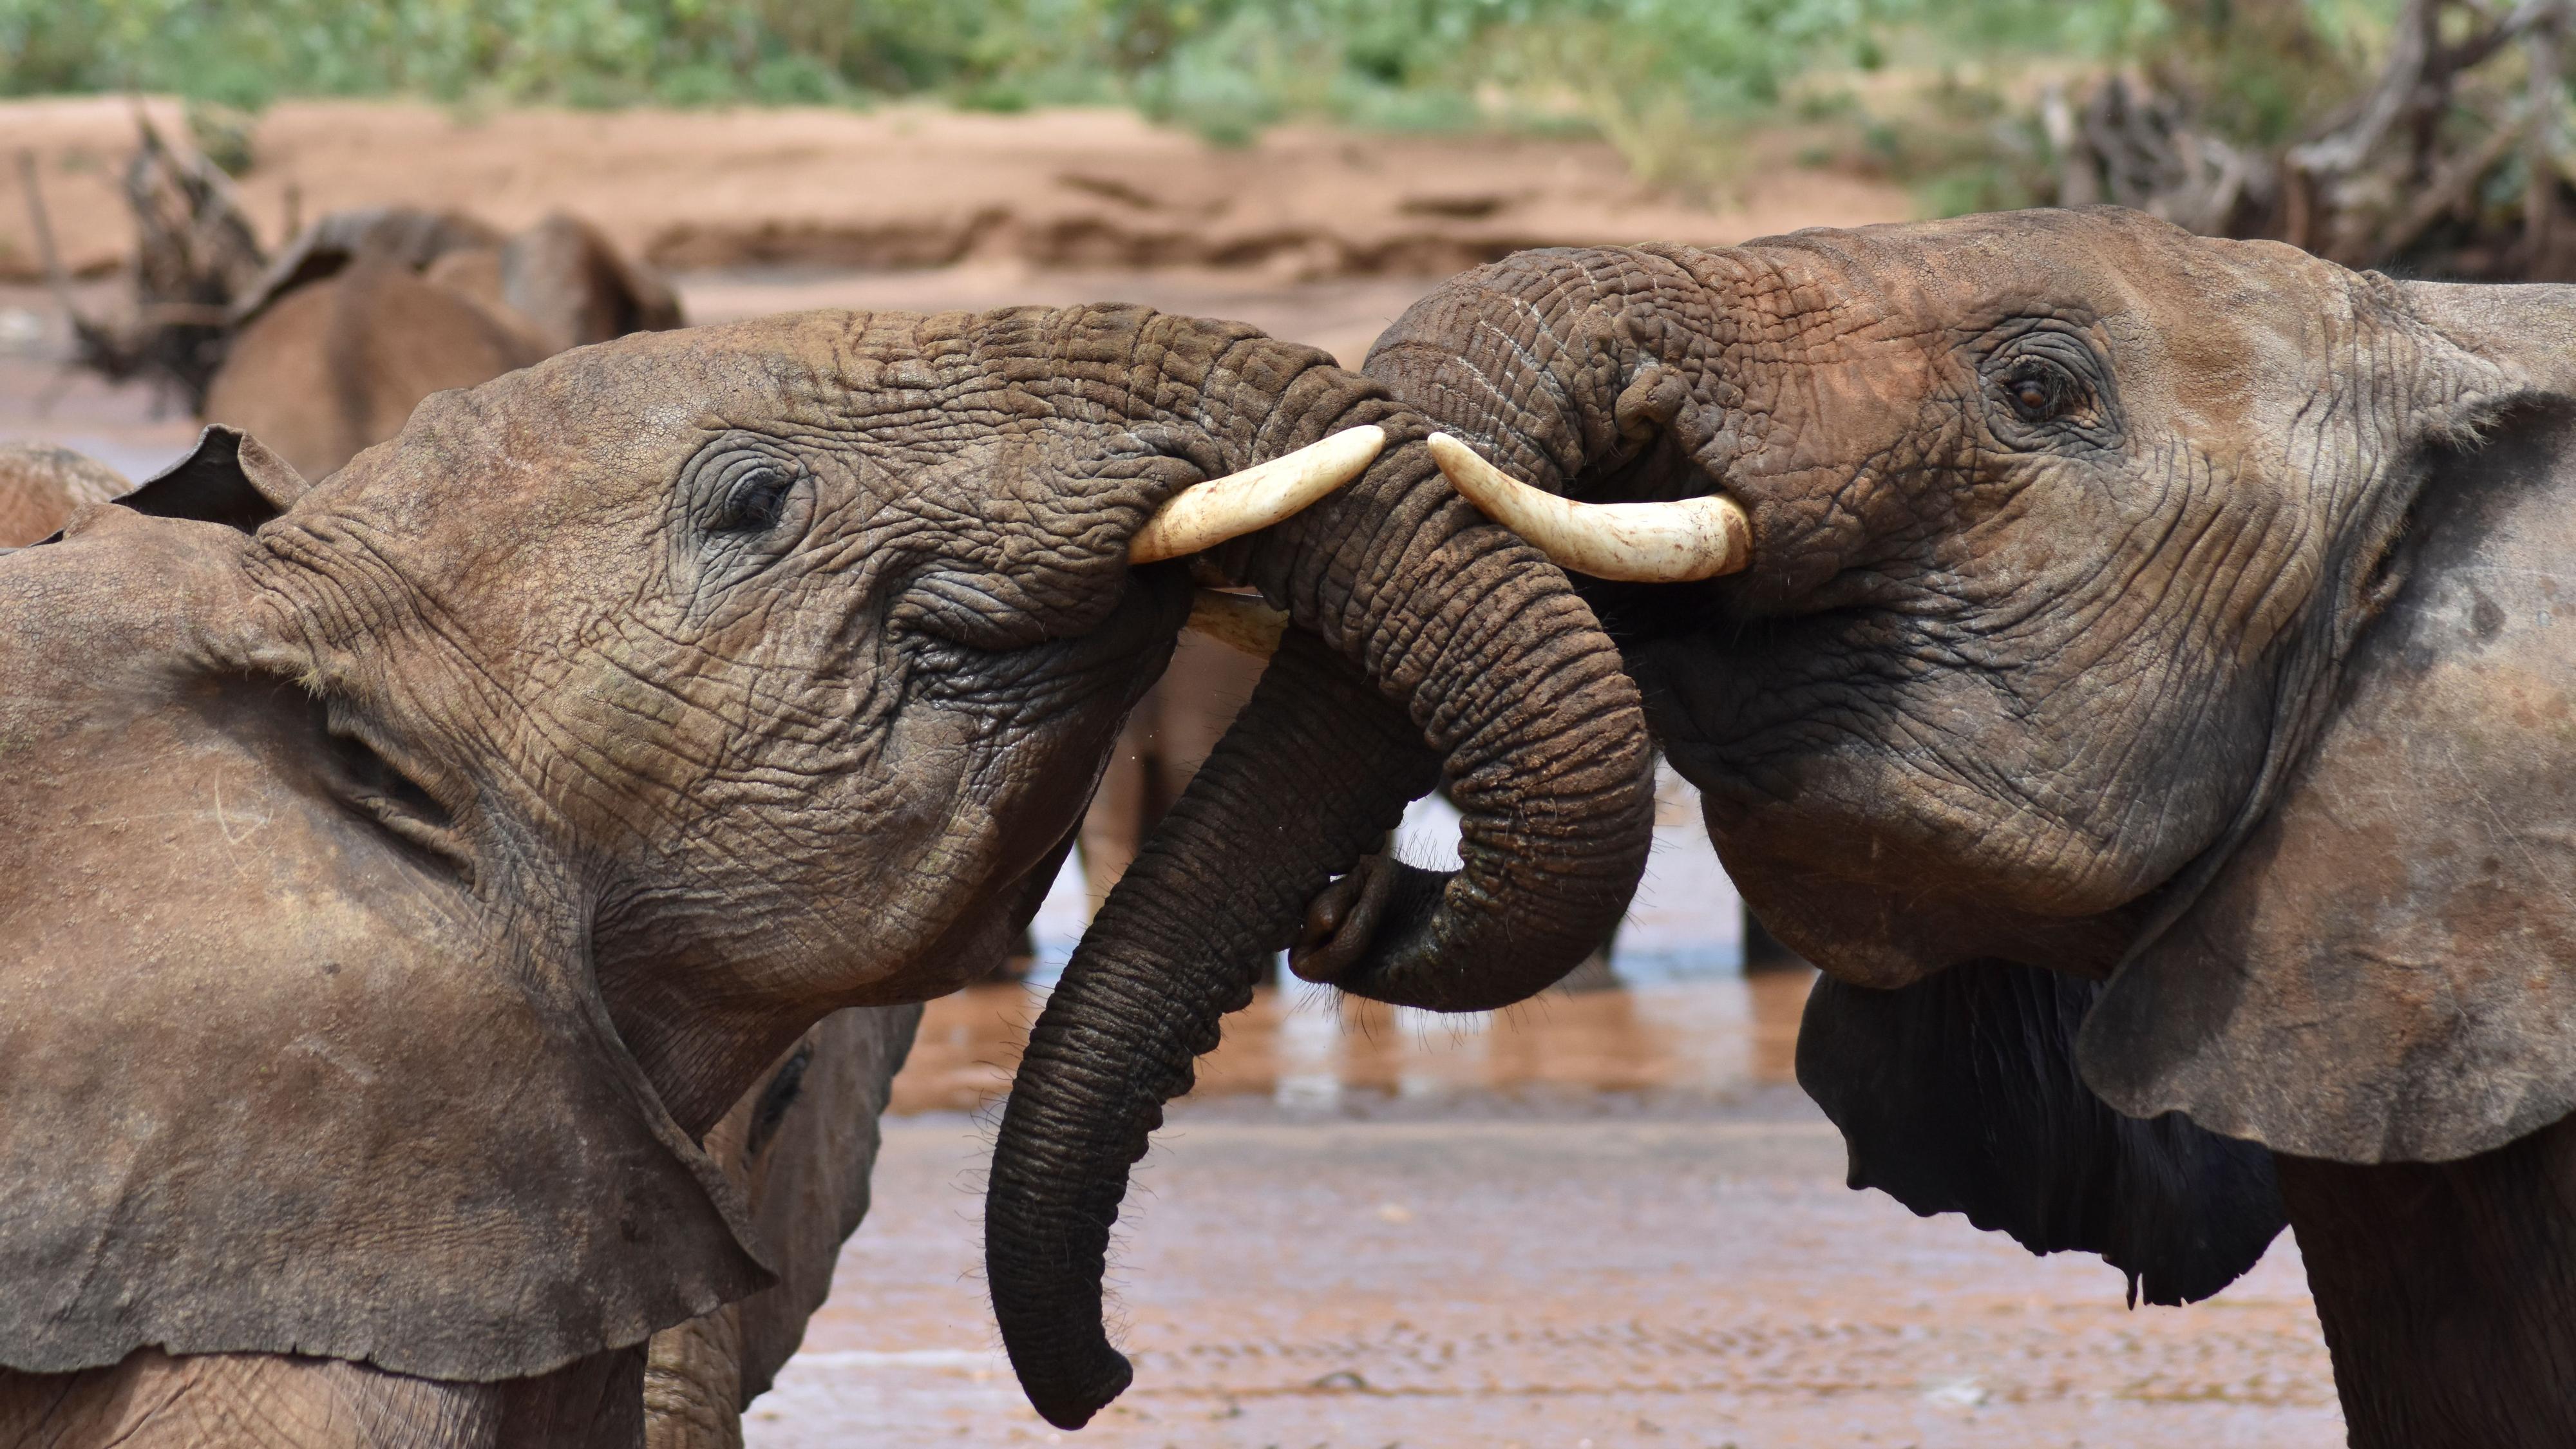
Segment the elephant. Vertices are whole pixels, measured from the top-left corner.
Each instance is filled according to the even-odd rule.
[[[115,469],[68,448],[35,443],[0,443],[0,549],[33,544],[54,532],[81,506],[109,501],[131,490],[131,483]]]
[[[633,1444],[642,1433],[652,1335],[753,1298],[791,1270],[705,1143],[798,1039],[835,1011],[920,1002],[986,970],[1057,872],[1122,719],[1165,662],[1185,619],[1247,610],[1192,603],[1196,569],[1258,589],[1281,613],[1277,662],[1200,779],[1221,785],[1234,757],[1299,761],[1302,818],[1281,830],[1272,801],[1190,821],[1225,837],[1240,889],[1311,899],[1393,823],[1376,777],[1450,774],[1478,845],[1452,894],[1377,930],[1356,969],[1512,1000],[1563,974],[1626,907],[1652,806],[1641,701],[1566,576],[1442,482],[1420,418],[1323,354],[1232,325],[1103,306],[934,315],[824,312],[616,339],[425,401],[396,435],[313,486],[254,438],[216,427],[185,462],[39,546],[0,555],[0,878],[0,1182],[0,1424],[53,1443]],[[1155,1001],[1098,1002],[1035,1077],[1163,1070],[1117,1054],[1170,1026]],[[1161,935],[1202,903],[1136,878],[1092,933]],[[663,1397],[722,1397],[690,1365],[723,1344],[669,1343]],[[1335,808],[1342,773],[1361,783],[1359,810]]]
[[[230,309],[237,333],[207,388],[204,417],[255,435],[306,477],[325,477],[366,447],[394,436],[420,400],[438,391],[472,386],[566,349],[639,331],[683,326],[680,304],[665,282],[626,260],[589,224],[559,213],[510,238],[466,216],[371,207],[327,216],[310,227]]]
[[[651,1336],[642,1380],[644,1449],[741,1449],[741,1413],[770,1383],[801,1342],[806,1323],[828,1296],[839,1251],[866,1214],[880,1118],[918,1026],[922,1008],[918,1005],[844,1008],[811,1028],[705,1136],[705,1149],[738,1191],[774,1256],[777,1284]]]
[[[839,1248],[865,1214],[879,1118],[919,1022],[917,1006],[850,1008],[833,1014],[804,1035],[737,1103],[705,1138],[706,1152],[741,1194],[746,1212],[774,1253],[778,1284],[652,1336],[643,1379],[643,1436],[647,1449],[739,1449],[741,1412],[770,1382],[801,1339],[804,1324],[828,1293]],[[0,549],[33,544],[60,528],[80,506],[112,501],[133,490],[122,474],[75,451],[47,445],[0,445]],[[0,1431],[0,1443],[18,1443],[25,1434]]]
[[[2032,1249],[2099,1251],[2154,1302],[2204,1298],[2251,1265],[2285,1220],[2296,1231],[2356,1446],[2540,1445],[2576,1442],[2576,993],[2563,840],[2576,788],[2560,735],[2576,698],[2576,641],[2556,628],[2562,561],[2576,532],[2576,291],[2392,280],[2272,244],[2211,240],[2114,208],[1791,235],[1712,252],[1674,246],[1530,253],[1444,284],[1384,333],[1364,369],[1456,435],[1434,443],[1455,481],[1551,544],[1624,652],[1660,747],[1702,793],[1711,840],[1748,901],[1788,945],[1825,969],[1801,1030],[1799,1078],[1846,1134],[1855,1184],[2011,1233]],[[1698,557],[1656,561],[1649,546],[1697,537]]]
[[[2566,909],[2576,638],[2559,628],[2563,560],[2576,541],[2576,290],[2415,282],[2349,271],[2281,244],[2212,240],[2112,207],[1801,233],[1716,250],[1670,245],[1529,251],[1444,282],[1382,333],[1363,370],[1445,430],[1429,443],[1460,492],[1547,549],[1620,648],[1657,746],[1700,792],[1711,842],[1762,921],[1825,972],[1802,1025],[1798,1075],[1846,1135],[1853,1182],[2011,1234],[2033,1250],[2102,1253],[2151,1302],[2204,1298],[2250,1267],[2285,1221],[2296,1229],[2353,1443],[2371,1449],[2576,1443],[2576,918]],[[1096,1137],[1125,1154],[1102,1181],[1019,1182],[987,1250],[998,1319],[1032,1399],[1076,1419],[1125,1379],[1098,1326],[1098,1252],[1171,1075],[1091,1105]],[[1295,971],[1359,994],[1435,1009],[1451,1003],[1338,948],[1420,898],[1419,871],[1372,860],[1317,896]],[[1057,1115],[1023,1090],[1009,1103],[987,1214],[1003,1209],[1004,1158],[1040,1149]],[[1058,991],[1178,967],[1127,942],[1107,942]],[[1082,1250],[1032,1268],[1017,1255],[1050,1226]],[[1254,796],[1288,777],[1249,769],[1224,783]]]

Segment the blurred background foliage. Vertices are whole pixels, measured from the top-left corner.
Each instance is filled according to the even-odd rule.
[[[1951,212],[2044,200],[2053,184],[2039,98],[2050,85],[2124,66],[2197,98],[2196,124],[2247,145],[2271,145],[2302,130],[2361,90],[2382,53],[2400,0],[0,0],[0,95],[140,89],[251,111],[283,96],[413,94],[469,109],[523,101],[577,105],[857,104],[913,95],[999,110],[1058,103],[1123,103],[1221,142],[1244,142],[1276,122],[1312,117],[1372,128],[1512,127],[1595,134],[1615,145],[1642,179],[1691,191],[1723,191],[1748,165],[1776,161],[1784,135],[1800,161],[1878,171],[1915,185],[1928,211]]]

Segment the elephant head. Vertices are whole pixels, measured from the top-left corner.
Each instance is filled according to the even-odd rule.
[[[257,443],[217,429],[189,463],[0,565],[0,864],[13,886],[0,900],[0,1179],[20,1186],[0,1228],[0,1365],[47,1373],[114,1363],[138,1347],[341,1357],[435,1379],[519,1379],[624,1344],[764,1286],[759,1235],[697,1141],[799,1034],[833,1009],[935,997],[990,967],[1057,870],[1122,716],[1164,662],[1193,592],[1181,562],[1362,472],[1356,493],[1219,552],[1316,632],[1344,673],[1383,686],[1415,752],[1467,734],[1493,778],[1544,784],[1562,741],[1493,724],[1457,682],[1539,650],[1574,671],[1610,649],[1558,574],[1503,531],[1448,513],[1416,419],[1321,354],[1232,326],[1113,307],[934,316],[822,313],[603,343],[423,404],[400,435],[310,488]],[[1491,945],[1477,924],[1598,915],[1602,881],[1524,861],[1387,943],[1414,970],[1443,970],[1443,941]],[[1400,544],[1466,528],[1534,575],[1514,618]],[[1612,660],[1590,665],[1607,738],[1643,731]],[[1467,961],[1508,984],[1550,967],[1545,939]],[[1353,739],[1290,739],[1325,795]],[[1614,837],[1643,792],[1588,797]],[[1493,808],[1556,820],[1542,790]],[[1319,882],[1350,858],[1279,864]]]
[[[1825,1087],[1829,1107],[1934,1116],[1934,1090],[2017,1090],[2051,1098],[2016,1170],[2101,1173],[2084,1195],[2206,1152],[2127,1139],[2093,1096],[2135,1119],[2167,1114],[2283,1151],[2354,1162],[2454,1158],[2496,1146],[2576,1108],[2576,979],[2567,975],[2563,829],[2576,789],[2558,733],[2576,709],[2557,560],[2576,537],[2576,302],[2564,288],[2466,288],[2361,275],[2278,245],[2206,239],[2106,207],[1792,235],[1714,251],[1675,246],[1530,252],[1457,278],[1418,303],[1379,340],[1365,371],[1458,436],[1453,472],[1572,568],[1641,685],[1657,740],[1702,792],[1712,840],[1763,921],[1832,976],[1811,1008],[1809,1066],[1867,1075],[1880,1091]],[[2090,1237],[1996,1184],[1925,1192],[2061,1246]],[[1815,1019],[1970,962],[1983,974],[1903,1022]],[[2266,1196],[2270,1168],[2240,1143],[2160,1181]],[[2277,1204],[2253,1210],[2227,1269],[2188,1277],[2195,1297],[2248,1264],[2279,1223]],[[2079,977],[2080,1002],[2009,979],[2028,967]],[[1947,1051],[1948,1067],[1901,1082],[1887,1064]],[[1940,1021],[1982,1022],[1980,1040],[1936,1046]],[[1960,1111],[1953,1137],[1992,1137],[1994,1121]]]

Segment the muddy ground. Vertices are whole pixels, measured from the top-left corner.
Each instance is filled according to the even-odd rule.
[[[1844,1188],[1838,1139],[1789,1080],[1802,976],[1713,976],[1683,936],[1732,932],[1731,899],[1685,813],[1659,846],[1660,897],[1629,943],[1697,980],[1541,1000],[1497,1017],[1449,1021],[1268,993],[1237,1020],[1139,1174],[1115,1263],[1122,1340],[1138,1357],[1137,1389],[1081,1436],[1057,1436],[1024,1407],[999,1356],[979,1280],[980,1195],[991,1116],[1038,998],[998,987],[936,1003],[896,1096],[871,1215],[843,1256],[835,1297],[748,1429],[753,1447],[1049,1444],[1446,1449],[1885,1445],[2319,1449],[2342,1441],[2322,1342],[2290,1241],[2216,1302],[2185,1310],[2124,1308],[2120,1275],[2090,1258],[2031,1259],[2007,1241]],[[1906,198],[1873,182],[1768,166],[1733,205],[1696,206],[1636,188],[1597,145],[1288,131],[1230,153],[1102,111],[999,118],[922,112],[510,113],[468,120],[424,106],[280,105],[262,123],[244,195],[273,242],[293,212],[379,202],[469,207],[507,226],[565,206],[673,269],[697,321],[816,306],[936,308],[1121,299],[1248,321],[1357,362],[1376,333],[1443,272],[1522,245],[1665,239],[1720,243],[1777,230],[1902,218]],[[66,335],[36,279],[22,207],[0,203],[0,437],[49,437],[102,454],[139,477],[184,450],[195,428],[142,391],[60,371]],[[0,104],[0,150],[31,149],[87,304],[108,307],[129,233],[112,182],[132,125],[122,101]]]
[[[2216,1301],[2186,1309],[2124,1308],[2121,1275],[2091,1257],[2036,1258],[1953,1217],[1918,1219],[1880,1194],[1846,1190],[1839,1139],[1789,1080],[1803,973],[1543,998],[1501,1016],[1462,1022],[1269,992],[1235,1022],[1137,1176],[1113,1261],[1120,1339],[1137,1362],[1137,1386],[1087,1431],[1058,1436],[1025,1406],[996,1347],[979,1280],[980,1196],[991,1118],[960,1109],[1000,1088],[1037,1002],[1015,988],[987,988],[934,1005],[904,1079],[889,1120],[872,1215],[843,1255],[836,1294],[748,1428],[754,1449],[1068,1443],[1123,1449],[1506,1449],[1921,1446],[1925,1449],[2322,1449],[2343,1442],[2323,1345],[2289,1241]]]

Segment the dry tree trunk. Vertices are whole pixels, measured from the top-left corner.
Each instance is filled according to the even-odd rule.
[[[60,266],[32,152],[19,155],[20,185],[54,297],[71,324],[78,363],[114,379],[145,378],[180,400],[191,414],[201,409],[208,382],[220,365],[233,333],[230,304],[259,278],[266,260],[244,209],[224,174],[202,155],[169,147],[147,118],[138,113],[139,145],[123,177],[123,189],[136,219],[138,245],[131,269],[135,305],[131,319],[113,322],[87,316],[77,307]]]
[[[2078,111],[2059,94],[2043,100],[2041,122],[2060,158],[2059,196],[2065,205],[2098,199],[2136,206],[2203,233],[2278,238],[2352,266],[2398,266],[2495,278],[2576,275],[2576,259],[2558,255],[2558,217],[2570,171],[2562,121],[2566,99],[2563,51],[2573,0],[2408,0],[2397,17],[2390,53],[2375,85],[2305,140],[2268,155],[2231,144],[2196,123],[2192,101],[2128,73],[2103,78]],[[2494,195],[2496,172],[2518,161],[2524,182],[2509,202]],[[2518,53],[2525,69],[2518,89],[2495,70]]]
[[[230,303],[259,279],[266,260],[247,215],[225,174],[201,153],[174,151],[139,114],[140,145],[124,177],[124,189],[137,221],[138,239],[134,275],[142,366],[181,393],[193,414],[202,407],[207,385],[220,366],[231,339]]]
[[[2567,14],[2562,7],[2532,26],[2524,41],[2528,62],[2526,113],[2523,265],[2534,273],[2547,266],[2559,201],[2560,98],[2564,93],[2560,49]]]

